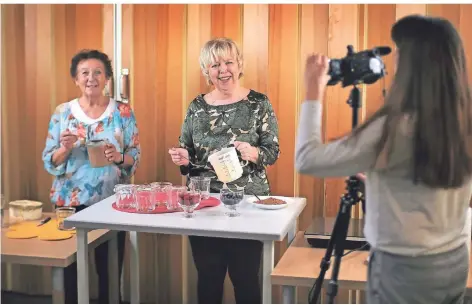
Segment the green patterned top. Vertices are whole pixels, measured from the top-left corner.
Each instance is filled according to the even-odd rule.
[[[181,130],[180,145],[188,150],[191,164],[187,167],[181,167],[182,174],[192,176],[202,176],[211,177],[211,192],[219,192],[223,185],[218,179],[214,170],[208,161],[208,157],[216,151],[229,146],[235,141],[246,142],[255,147],[259,147],[259,156],[257,164],[251,162],[243,168],[243,175],[238,179],[226,185],[231,188],[239,189],[244,188],[245,194],[270,195],[270,188],[266,173],[266,166],[274,164],[280,155],[278,136],[279,138],[278,122],[268,97],[261,93],[251,90],[249,94],[242,100],[232,104],[215,106],[207,104],[202,95],[198,95],[190,104]],[[241,165],[246,164],[241,158]]]

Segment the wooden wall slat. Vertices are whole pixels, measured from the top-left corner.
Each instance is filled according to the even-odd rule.
[[[24,186],[28,179],[21,165],[21,147],[22,141],[19,141],[20,135],[24,134],[21,129],[20,121],[17,119],[20,114],[20,108],[21,103],[25,98],[25,91],[21,81],[25,71],[24,56],[25,52],[24,39],[24,5],[4,5],[2,7],[2,46],[5,46],[2,50],[2,135],[1,139],[2,143],[2,192],[5,196],[7,202],[21,197],[24,192]]]
[[[396,18],[397,20],[407,15],[413,14],[426,15],[427,11],[427,5],[425,4],[397,4],[396,7]]]
[[[113,4],[104,4],[98,9],[101,13],[101,17],[103,30],[102,35],[102,43],[103,47],[101,48],[104,53],[108,54],[108,55],[112,61],[112,67],[114,67],[115,60],[114,55],[114,33],[113,29],[114,15],[114,9]],[[120,72],[118,71],[114,71],[115,74]]]
[[[338,212],[340,196],[344,193],[344,179],[322,179],[297,175],[293,166],[295,139],[300,101],[304,95],[303,73],[305,57],[312,52],[321,52],[334,59],[346,56],[346,44],[353,44],[356,51],[377,46],[393,46],[390,37],[390,27],[398,18],[414,13],[446,17],[459,29],[466,49],[470,74],[472,70],[472,60],[469,55],[472,45],[471,5],[381,4],[330,4],[280,5],[259,4],[141,5],[124,4],[123,9],[122,67],[130,69],[131,98],[130,102],[136,113],[140,130],[143,152],[141,165],[135,178],[135,184],[166,180],[175,183],[183,182],[177,169],[171,162],[166,150],[177,143],[180,128],[188,103],[198,94],[211,90],[202,77],[198,61],[201,47],[210,37],[225,36],[234,39],[242,48],[245,61],[245,75],[241,81],[244,86],[267,94],[278,116],[280,127],[281,159],[267,171],[275,195],[298,195],[307,198],[308,205],[299,220],[299,228],[303,230],[310,224],[314,216],[324,215],[333,216]],[[70,59],[81,48],[98,48],[113,56],[112,6],[91,4],[21,5],[2,5],[2,41],[2,67],[2,102],[2,130],[2,177],[2,191],[8,200],[24,198],[38,199],[48,203],[48,194],[52,177],[45,172],[40,161],[48,119],[56,106],[78,96],[79,92],[69,74]],[[186,237],[140,234],[142,294],[142,302],[196,303],[196,274]],[[350,131],[352,110],[346,103],[350,89],[337,85],[328,89],[324,103],[323,131],[326,140],[332,139]],[[50,269],[2,266],[2,279],[9,279],[12,290],[46,294],[50,288]],[[360,117],[368,117],[383,104],[382,94],[383,82],[388,87],[394,74],[392,54],[384,57],[389,74],[382,80],[362,88],[364,105]],[[336,302],[363,301],[362,296],[341,289]],[[224,303],[233,303],[235,299],[228,279],[225,283]],[[129,300],[129,269],[125,263],[124,300]],[[96,296],[96,275],[92,264],[90,268],[92,297]],[[284,242],[276,242],[276,262],[285,250]],[[299,289],[299,301],[306,302],[307,289]],[[274,302],[280,301],[280,288],[274,287]],[[18,141],[31,135],[33,129],[34,141]],[[357,207],[353,217],[363,217]],[[24,112],[30,119],[24,120]],[[120,71],[114,71],[117,78]]]
[[[199,61],[200,52],[205,42],[211,38],[211,23],[212,5],[208,4],[197,5],[195,4],[189,4],[187,7],[187,15],[186,19],[187,31],[186,35],[187,39],[186,44],[186,65],[184,69],[186,74],[186,87],[184,99],[187,106],[198,94],[207,92],[210,88],[201,72]]]
[[[69,75],[69,58],[67,58],[67,45],[66,40],[68,40],[68,36],[66,34],[67,30],[67,26],[64,26],[66,22],[66,9],[67,5],[52,5],[53,15],[53,28],[52,32],[53,46],[53,68],[52,70],[55,75],[64,75],[62,82],[55,79],[53,81],[52,98],[49,107],[49,113],[53,113],[57,105],[67,100],[68,96],[68,83],[72,82],[72,81]]]
[[[376,5],[368,5],[367,22],[367,48],[369,49],[381,46],[390,46],[393,52],[389,55],[381,57],[386,66],[387,75],[382,79],[371,85],[366,86],[366,116],[369,117],[384,104],[382,89],[388,89],[394,74],[394,58],[393,54],[395,46],[390,37],[390,30],[395,21],[395,5],[378,4]]]
[[[269,15],[268,4],[244,4],[243,13],[244,18],[243,25],[243,36],[242,51],[244,58],[244,76],[242,79],[242,85],[262,93],[267,93],[268,89],[267,85],[268,79],[267,73],[268,69],[269,27]]]
[[[82,4],[80,5],[76,5],[75,14],[76,44],[79,49],[90,49],[97,48],[102,49],[103,43],[103,28],[104,30],[103,21],[102,4]],[[113,56],[113,53],[107,55]],[[107,25],[107,29],[110,27]],[[101,29],[98,32],[97,29]],[[109,31],[108,29],[105,33]]]
[[[177,184],[181,181],[181,176],[168,156],[167,150],[178,142],[178,138],[180,131],[182,114],[185,109],[183,107],[182,99],[185,86],[183,64],[185,60],[184,41],[184,31],[185,5],[169,5],[168,11],[170,23],[167,29],[168,33],[168,38],[167,47],[169,51],[166,70],[167,80],[165,104],[166,108],[164,121],[165,121],[165,146],[159,148],[165,163],[165,176],[161,179]],[[182,263],[185,257],[182,251],[182,236],[174,236],[164,235],[166,250],[166,257],[159,261],[159,266],[163,272],[159,273],[160,286],[164,286],[166,291],[168,291],[168,297],[164,299],[159,299],[164,303],[182,303],[181,284],[183,280],[182,275]],[[163,271],[162,266],[166,267]]]
[[[347,55],[347,45],[353,45],[354,49],[358,52],[358,12],[359,6],[356,4],[348,5],[330,5],[329,20],[328,56],[332,58],[341,58]],[[351,87],[342,88],[340,84],[335,86],[329,87],[326,93],[326,102],[325,106],[326,116],[326,139],[330,139],[338,137],[349,132],[352,127],[352,110],[347,103]],[[344,179],[338,178],[326,178],[326,191],[325,216],[332,216],[336,215],[340,205],[340,196],[345,192],[345,184]]]
[[[461,7],[461,5],[457,4],[433,4],[427,6],[427,15],[430,16],[434,16],[441,17],[447,19],[452,22],[455,27],[459,29],[460,25]]]
[[[466,56],[467,60],[467,65],[469,76],[469,82],[472,82],[472,18],[470,18],[472,11],[472,5],[460,5],[461,12],[460,15],[460,24],[459,28],[460,32],[463,42]]]
[[[295,185],[298,179],[293,167],[295,140],[294,135],[296,131],[296,118],[300,96],[298,89],[300,72],[297,58],[300,52],[299,37],[299,5],[287,5],[269,4],[269,30],[268,79],[268,96],[277,116],[279,128],[279,142],[282,152],[276,164],[268,169],[268,177],[271,188],[271,193],[289,196],[295,196]],[[276,243],[275,256],[274,261],[277,262],[286,249],[286,240]],[[281,291],[277,286],[272,292],[274,303],[280,302]],[[270,47],[277,45],[277,48]]]
[[[53,64],[53,60],[52,56],[54,47],[51,33],[52,29],[53,13],[51,5],[37,5],[37,11],[38,17],[36,27],[36,49],[38,53],[38,57],[34,69],[36,70],[35,79],[35,88],[36,86],[35,98],[27,99],[28,106],[35,110],[35,125],[30,126],[35,132],[34,150],[29,151],[34,153],[34,158],[31,158],[35,164],[34,168],[37,179],[34,191],[30,196],[35,196],[47,206],[46,211],[51,207],[49,197],[49,190],[51,186],[51,176],[44,169],[41,155],[44,148],[45,139],[47,135],[47,128],[50,117],[50,105],[54,81],[47,77],[36,77],[48,71],[52,71]],[[26,70],[31,70],[28,66]]]
[[[294,152],[294,136],[296,127],[294,118],[296,114],[298,99],[298,93],[299,67],[296,63],[299,55],[298,28],[298,5],[269,5],[269,46],[278,46],[277,48],[269,47],[268,68],[268,95],[278,119],[279,129],[279,143],[281,147],[282,153],[275,166],[270,168],[269,173],[269,181],[271,185],[271,191],[275,194],[289,196],[293,196],[294,192],[295,173],[293,168]]]
[[[37,71],[35,66],[38,58],[34,56],[26,56],[25,61],[25,70],[30,72],[25,75],[24,86],[30,90],[26,90],[24,110],[29,120],[23,120],[20,122],[21,128],[23,134],[28,134],[35,123],[35,119],[36,103],[33,102],[36,100],[36,75]],[[37,35],[35,30],[37,26],[37,14],[37,5],[25,5],[25,49],[30,50],[37,54],[39,51],[36,45]],[[37,156],[32,157],[28,156],[30,152],[34,151],[34,146],[32,141],[28,141],[23,145],[22,158],[27,165],[27,167],[21,167],[26,175],[34,177],[36,173],[35,166]],[[31,199],[30,195],[36,196],[36,181],[29,179],[25,186],[26,188],[24,196]]]
[[[186,110],[191,101],[199,94],[205,93],[209,91],[210,87],[206,82],[201,72],[199,61],[200,52],[205,42],[211,38],[211,23],[212,5],[208,4],[197,5],[189,4],[186,10],[187,15],[186,18],[186,60],[184,70],[186,76],[185,80],[186,84],[184,92],[183,103],[185,106],[181,114],[181,118],[178,122],[183,122]],[[183,293],[186,298],[185,302],[194,302],[197,298],[197,288],[195,284],[197,279],[196,269],[193,263],[190,246],[188,242],[188,238],[185,237],[182,242],[185,257],[183,266],[184,280],[183,284],[185,293]]]
[[[329,9],[329,5],[307,5],[301,5],[301,17],[300,24],[301,28],[300,45],[300,95],[303,100],[306,88],[304,82],[304,69],[307,56],[313,53],[317,53],[328,54]],[[299,229],[304,230],[311,224],[313,217],[324,215],[325,188],[324,179],[317,178],[304,175],[300,175],[300,179],[299,196],[306,198],[309,203],[301,215],[299,221]],[[323,112],[323,131],[326,131],[326,112]],[[323,100],[324,107],[326,107],[326,100]]]
[[[238,44],[240,44],[242,35],[241,30],[241,23],[242,19],[241,16],[242,9],[242,5],[238,4],[211,4],[211,31],[212,37],[227,37],[232,39]]]
[[[166,27],[168,19],[166,7],[162,8],[152,5],[133,5],[133,24],[124,26],[133,26],[133,59],[133,70],[130,75],[134,85],[133,94],[130,98],[133,102],[133,108],[139,125],[142,154],[141,164],[147,164],[140,168],[135,177],[135,183],[147,183],[158,181],[158,170],[161,159],[153,153],[157,150],[159,142],[163,140],[162,131],[154,127],[150,128],[150,123],[160,120],[158,109],[164,100],[159,101],[159,95],[163,90],[155,90],[156,85],[162,89],[165,73],[162,69],[165,65],[165,53],[157,53],[158,44],[166,45],[167,34]],[[139,234],[139,247],[147,251],[140,251],[140,261],[147,264],[140,264],[141,281],[148,284],[140,286],[141,302],[152,302],[149,300],[157,300],[160,290],[151,290],[146,287],[158,287],[159,269],[157,265],[158,259],[156,249],[159,244],[159,235],[145,234]],[[145,272],[151,269],[155,272]],[[161,63],[159,68],[157,62]],[[157,30],[159,26],[161,31]]]

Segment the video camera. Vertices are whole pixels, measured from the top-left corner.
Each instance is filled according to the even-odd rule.
[[[377,47],[372,49],[354,53],[353,45],[347,46],[348,51],[346,57],[339,59],[331,59],[329,63],[329,69],[328,73],[331,77],[328,83],[328,86],[336,85],[341,79],[343,87],[365,83],[366,84],[372,84],[385,75],[385,66],[380,56],[388,55],[391,51],[391,47]]]

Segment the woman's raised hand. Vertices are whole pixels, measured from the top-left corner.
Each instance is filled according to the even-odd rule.
[[[68,151],[72,150],[72,149],[77,141],[78,140],[78,136],[77,135],[72,133],[69,129],[67,129],[61,133],[60,136],[60,144]]]

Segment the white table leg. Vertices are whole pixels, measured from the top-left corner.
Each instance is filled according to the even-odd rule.
[[[119,304],[119,274],[118,251],[118,243],[117,232],[113,230],[112,234],[114,235],[112,239],[109,240],[108,245],[108,262],[109,284],[109,298],[110,304]]]
[[[78,304],[87,304],[90,302],[89,293],[89,276],[88,272],[89,268],[88,259],[88,239],[87,234],[88,230],[76,228],[77,242],[77,265],[78,287]]]
[[[131,287],[130,288],[130,292],[131,304],[136,304],[140,303],[140,299],[139,268],[139,257],[138,232],[132,231],[130,234],[130,283]]]
[[[282,286],[282,300],[283,304],[295,304],[296,302],[295,297],[296,299],[296,291],[295,287],[291,286]],[[288,232],[287,237],[288,246],[290,246],[293,241],[295,238],[297,230],[297,223],[298,222],[294,221],[291,226]]]
[[[271,277],[271,273],[274,267],[274,241],[264,241],[263,246],[263,257],[262,280],[262,304],[270,304],[272,300],[272,290]]]
[[[297,221],[294,221],[290,227],[287,236],[288,245],[289,247],[294,239],[295,239],[297,231]]]
[[[64,269],[60,267],[52,267],[52,302],[55,304],[64,304],[65,302],[64,279]]]
[[[283,304],[295,304],[295,287],[293,286],[282,286],[282,299]]]

